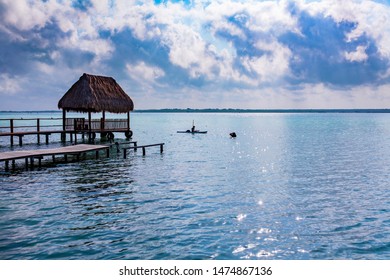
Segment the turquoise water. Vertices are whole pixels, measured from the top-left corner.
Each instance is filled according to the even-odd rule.
[[[164,154],[160,154],[158,147],[147,149],[144,157],[140,151],[133,153],[126,159],[112,151],[110,158],[88,158],[84,161],[52,164],[48,161],[40,168],[24,172],[23,162],[19,163],[15,172],[5,173],[3,162],[0,167],[0,259],[390,259],[390,114],[325,114],[248,114],[214,113],[133,113],[131,122],[135,140],[140,144],[165,142]],[[190,129],[193,119],[198,129],[209,131],[206,135],[176,134],[177,130]],[[48,148],[45,144],[36,145],[36,136],[31,136],[20,149]],[[0,142],[0,151],[10,150],[8,139],[2,138]],[[26,113],[0,113],[0,119],[12,116],[26,117]],[[38,116],[61,117],[60,113],[42,113]],[[238,137],[232,140],[228,134],[234,130]],[[116,134],[116,141],[124,140],[122,134]],[[49,147],[62,145],[58,141]]]

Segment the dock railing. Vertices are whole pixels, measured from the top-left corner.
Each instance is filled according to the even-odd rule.
[[[17,119],[0,119],[0,136],[10,136],[10,143],[12,147],[14,144],[14,136],[19,136],[19,145],[21,145],[21,137],[24,137],[20,133],[32,134],[36,134],[38,143],[40,143],[40,135],[46,135],[46,142],[48,142],[48,135],[53,132],[62,130],[62,118],[19,118]]]
[[[73,139],[72,134],[82,133],[83,134],[91,132],[93,133],[98,132],[104,133],[117,132],[123,132],[128,133],[130,131],[129,124],[127,119],[92,119],[90,123],[87,118],[65,118],[65,132],[63,128],[62,118],[55,118],[30,118],[0,119],[0,136],[9,136],[11,146],[14,146],[14,137],[19,137],[19,144],[21,147],[23,135],[37,135],[37,142],[40,143],[40,136],[42,135],[46,137],[46,145],[49,141],[49,135],[56,133],[60,133],[63,135],[69,134],[72,143]],[[89,129],[89,122],[91,125],[91,129]]]
[[[61,123],[62,118],[22,118],[18,119],[0,119],[0,133],[13,133],[23,131],[35,131],[39,132],[40,131],[49,129],[58,128],[59,131],[62,126]]]
[[[127,119],[105,119],[105,121],[102,117],[101,119],[92,119],[91,122],[91,131],[98,131],[124,129],[124,130],[128,128],[127,124],[128,126]],[[66,118],[65,125],[65,130],[70,131],[89,131],[89,123],[88,119],[84,118]]]
[[[54,130],[62,130],[62,118],[22,118],[18,119],[0,119],[0,133],[13,133],[25,131],[33,131],[38,132],[48,130],[53,130],[53,128],[57,128]],[[91,119],[91,130],[98,130],[96,131],[106,130],[127,129],[127,119]],[[66,118],[65,125],[65,131],[89,131],[88,120],[84,118]]]

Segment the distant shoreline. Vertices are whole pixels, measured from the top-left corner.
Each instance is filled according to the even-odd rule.
[[[390,109],[230,109],[191,109],[192,108],[184,109],[179,109],[176,108],[172,109],[145,109],[135,110],[132,112],[139,113],[390,113]],[[14,110],[16,111],[9,110],[11,111],[0,111],[0,113],[53,113],[62,112],[59,110],[50,110],[32,111],[28,111],[20,110],[22,111]]]
[[[390,109],[150,109],[148,110],[136,110],[133,112],[144,112],[152,113],[154,112],[159,113],[163,112],[172,113],[178,112],[176,113],[390,113]]]

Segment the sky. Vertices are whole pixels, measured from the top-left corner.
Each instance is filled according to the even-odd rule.
[[[106,0],[0,0],[0,110],[56,110],[59,99],[85,73],[113,77],[133,100],[136,109],[189,108],[295,109],[320,108],[390,108],[390,1],[328,0],[324,1],[292,0],[268,1],[208,0],[166,1]]]

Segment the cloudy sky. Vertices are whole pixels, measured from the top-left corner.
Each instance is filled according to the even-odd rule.
[[[327,0],[323,1],[294,0],[268,1],[209,0],[177,1],[95,0],[0,0],[0,110],[37,110],[56,109],[58,100],[83,73],[112,76],[133,99],[136,109],[163,108],[390,108],[390,1]]]

